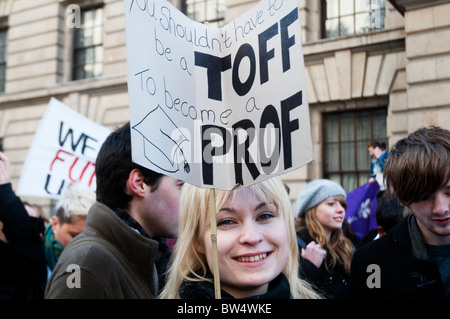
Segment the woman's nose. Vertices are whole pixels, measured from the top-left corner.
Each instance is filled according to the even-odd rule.
[[[240,238],[239,243],[244,244],[254,245],[262,241],[263,237],[264,237],[260,230],[259,229],[258,225],[254,222],[247,222],[242,225],[241,230]]]
[[[337,202],[337,212],[340,213],[345,213],[345,207],[339,202]]]

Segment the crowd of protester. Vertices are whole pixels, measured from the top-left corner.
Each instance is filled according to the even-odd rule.
[[[450,299],[450,131],[439,127],[421,128],[395,143],[388,152],[384,143],[367,144],[372,160],[370,181],[381,184],[376,215],[377,227],[370,230],[360,239],[350,235],[353,231],[345,218],[347,206],[346,193],[340,184],[327,179],[312,180],[298,194],[294,209],[285,186],[277,176],[257,184],[228,191],[203,189],[143,167],[132,161],[129,122],[110,134],[99,151],[96,162],[97,192],[80,189],[74,184],[68,187],[55,208],[56,214],[46,221],[38,207],[22,201],[12,188],[10,160],[0,151],[0,299],[42,299],[87,298],[123,299],[154,298],[211,299],[219,296],[223,299],[303,298],[307,299],[402,298]],[[211,211],[215,211],[215,225],[211,220]]]

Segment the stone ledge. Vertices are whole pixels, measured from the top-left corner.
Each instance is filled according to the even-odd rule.
[[[0,109],[2,104],[6,104],[18,102],[23,103],[24,100],[44,98],[49,96],[66,95],[73,92],[79,92],[100,90],[104,90],[109,87],[123,87],[126,91],[127,87],[127,76],[124,72],[123,74],[118,74],[111,76],[103,77],[96,79],[89,79],[59,83],[42,88],[31,90],[18,91],[9,93],[7,92],[0,95]]]
[[[385,30],[376,32],[346,37],[330,39],[323,39],[316,41],[303,44],[303,53],[305,57],[305,62],[309,55],[310,56],[318,54],[323,54],[329,52],[333,53],[337,51],[350,49],[353,50],[358,49],[362,47],[366,47],[379,45],[384,46],[389,43],[392,50],[392,43],[395,42],[404,43],[405,36],[405,32],[403,28],[399,28],[397,29]]]

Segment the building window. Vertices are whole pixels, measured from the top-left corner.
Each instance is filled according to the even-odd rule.
[[[5,92],[6,79],[6,75],[7,47],[7,31],[7,29],[0,30],[0,92]]]
[[[103,8],[97,6],[96,8],[81,9],[81,28],[74,28],[74,45],[73,60],[72,79],[75,80],[98,77],[102,75],[103,67]]]
[[[385,11],[385,0],[322,0],[323,33],[321,37],[330,38],[340,37],[364,33],[384,29]]]
[[[379,141],[387,143],[387,131],[386,124],[387,110],[384,108],[371,111],[348,112],[338,113],[331,113],[323,115],[323,133],[324,139],[323,148],[323,165],[324,177],[334,181],[342,185],[347,193],[369,181],[371,159],[369,156],[366,143],[374,141]]]
[[[213,26],[220,27],[224,25],[225,14],[226,8],[226,0],[184,0],[182,6],[182,10],[187,16],[193,20],[204,23],[206,22]]]

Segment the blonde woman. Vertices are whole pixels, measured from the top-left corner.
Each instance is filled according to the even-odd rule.
[[[318,296],[305,282],[298,277],[298,249],[290,201],[283,183],[276,177],[258,184],[229,191],[215,190],[217,230],[217,242],[218,260],[222,298],[317,298]],[[215,298],[211,238],[211,215],[210,199],[211,191],[185,184],[182,191],[180,207],[179,235],[173,254],[165,288],[160,298],[196,298],[200,299]]]
[[[352,242],[345,236],[342,229],[347,206],[345,190],[338,184],[325,178],[308,183],[299,194],[296,203],[296,229],[301,249],[301,264],[300,273],[301,277],[309,281],[325,298],[347,298],[349,293],[348,282],[352,257],[354,249]]]

